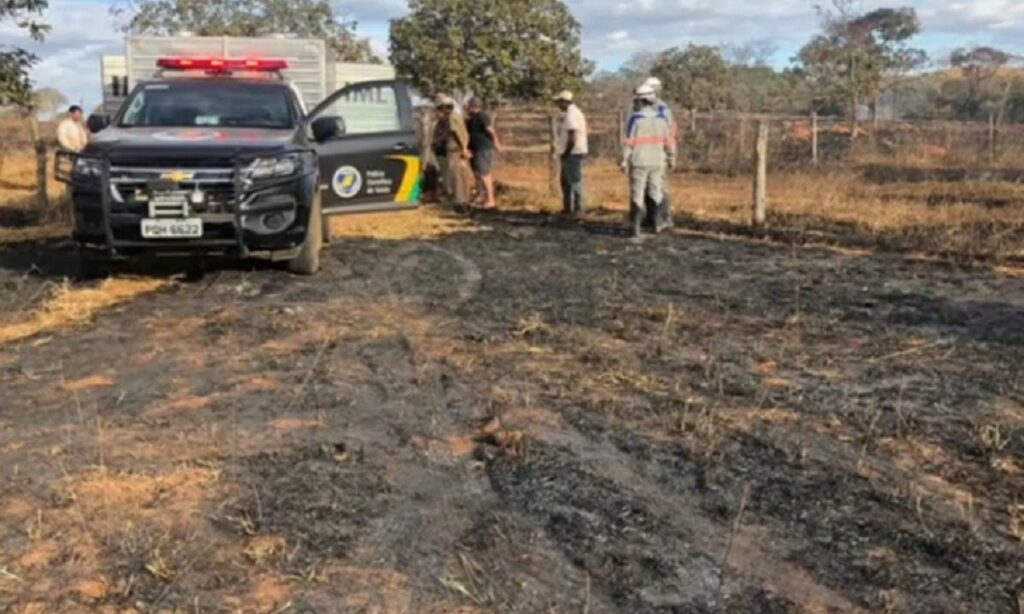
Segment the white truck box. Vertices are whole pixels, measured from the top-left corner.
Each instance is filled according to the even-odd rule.
[[[162,57],[278,58],[288,60],[289,68],[282,75],[296,86],[307,108],[311,108],[333,91],[333,62],[329,61],[325,41],[314,39],[302,39],[274,36],[249,38],[177,36],[167,37],[133,36],[126,39],[123,61],[117,56],[103,56],[103,82],[104,108],[109,112],[116,110],[133,87],[140,82],[154,78],[159,72],[155,62]]]
[[[135,84],[154,77],[157,73],[156,60],[161,57],[198,57],[202,56],[242,58],[249,57],[281,58],[289,61],[290,68],[284,72],[284,77],[294,83],[308,109],[312,109],[327,96],[344,86],[361,82],[396,78],[394,67],[386,64],[336,63],[331,60],[330,51],[322,40],[289,38],[280,36],[244,38],[178,36],[172,37],[134,36],[126,39],[126,56],[104,56],[102,60],[103,104],[105,111],[112,114],[117,110]]]

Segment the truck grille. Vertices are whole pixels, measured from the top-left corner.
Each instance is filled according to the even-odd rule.
[[[157,191],[166,192],[201,193],[202,199],[190,200],[189,209],[194,213],[234,213],[235,200],[234,167],[197,167],[193,161],[192,166],[163,164],[159,166],[111,166],[110,175],[112,211],[148,214],[150,200]]]

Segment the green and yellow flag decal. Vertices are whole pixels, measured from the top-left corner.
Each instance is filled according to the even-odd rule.
[[[411,204],[419,202],[421,195],[421,163],[419,156],[396,155],[389,158],[405,162],[405,168],[403,178],[395,197],[395,203],[407,203]]]

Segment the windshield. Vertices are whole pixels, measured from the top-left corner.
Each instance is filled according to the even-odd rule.
[[[297,118],[287,85],[271,86],[226,81],[218,82],[212,81],[196,83],[165,83],[144,85],[127,101],[120,125],[126,127],[209,127],[292,128]]]

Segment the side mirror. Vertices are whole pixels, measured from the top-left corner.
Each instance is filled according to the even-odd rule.
[[[311,126],[313,137],[316,142],[325,142],[343,136],[346,132],[346,127],[343,118],[336,116],[325,116],[318,118],[312,122]]]
[[[87,126],[90,132],[94,134],[99,132],[106,128],[110,125],[111,119],[109,115],[105,114],[91,114],[87,120]]]

